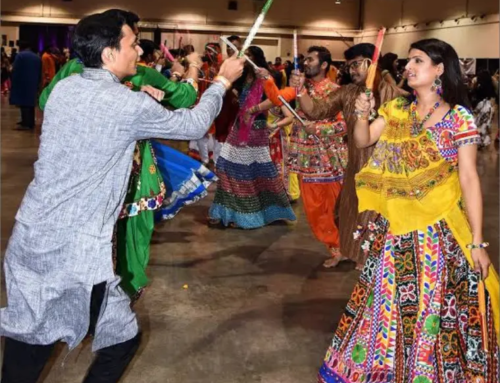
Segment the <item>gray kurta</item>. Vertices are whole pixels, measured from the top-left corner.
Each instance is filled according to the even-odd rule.
[[[90,297],[93,285],[106,281],[107,288],[96,330],[93,351],[132,339],[138,332],[137,320],[129,305],[129,298],[119,286],[119,279],[113,272],[111,243],[113,228],[117,220],[126,192],[136,140],[151,138],[195,140],[203,137],[221,108],[225,89],[221,84],[214,84],[205,92],[198,105],[192,110],[184,109],[173,112],[165,109],[145,93],[131,91],[109,72],[101,69],[85,69],[83,74],[69,77],[57,84],[46,106],[38,160],[35,164],[35,176],[28,188],[16,217],[16,222],[7,248],[4,267],[7,288],[8,306],[0,311],[0,334],[26,343],[44,345],[62,340],[73,350],[86,335],[89,325]]]

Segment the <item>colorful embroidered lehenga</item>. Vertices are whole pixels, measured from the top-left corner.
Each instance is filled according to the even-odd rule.
[[[378,213],[378,218],[363,229],[368,232],[368,240],[363,245],[370,252],[364,269],[338,326],[318,377],[321,383],[381,382],[386,383],[435,383],[498,382],[498,335],[499,291],[498,276],[492,267],[486,280],[487,297],[489,352],[483,352],[478,300],[478,275],[473,270],[470,250],[465,245],[473,240],[464,208],[458,173],[458,148],[464,145],[479,143],[479,136],[471,113],[461,106],[455,106],[438,124],[417,134],[411,134],[410,102],[403,97],[381,106],[379,113],[386,120],[386,126],[369,161],[355,178],[360,212],[370,210]]]
[[[278,220],[296,220],[295,215],[291,207],[282,181],[274,164],[271,159],[269,147],[269,131],[266,125],[266,115],[262,113],[249,115],[245,112],[262,101],[263,93],[263,85],[261,80],[256,80],[251,83],[246,83],[240,95],[240,111],[236,121],[227,139],[222,148],[221,153],[216,165],[216,172],[219,179],[214,200],[209,212],[210,223],[214,224],[219,222],[226,226],[232,225],[244,229],[251,229],[261,227]]]

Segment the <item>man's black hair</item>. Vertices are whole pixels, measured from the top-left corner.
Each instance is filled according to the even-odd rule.
[[[128,23],[123,14],[117,13],[107,13],[90,15],[84,18],[77,24],[73,38],[73,48],[77,56],[83,63],[85,67],[94,68],[101,68],[103,64],[101,55],[104,49],[108,47],[119,50],[122,37],[122,27]]]
[[[111,15],[113,16],[118,14],[124,17],[126,21],[126,23],[133,31],[136,26],[139,23],[140,19],[138,15],[132,12],[124,10],[118,9],[110,9],[102,13],[105,15]]]
[[[346,60],[351,60],[355,58],[360,56],[364,58],[371,59],[372,59],[375,50],[375,46],[373,44],[369,43],[361,43],[353,46],[348,49],[344,52],[344,56]]]
[[[325,62],[327,63],[326,72],[328,72],[329,71],[332,59],[331,58],[331,54],[329,50],[325,47],[321,46],[312,46],[308,49],[307,53],[311,53],[315,52],[318,54],[319,64],[321,65]]]

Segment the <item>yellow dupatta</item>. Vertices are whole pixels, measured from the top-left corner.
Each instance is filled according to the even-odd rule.
[[[416,230],[425,232],[428,227],[444,219],[448,225],[468,262],[473,267],[471,252],[465,245],[472,242],[472,232],[463,206],[462,193],[458,175],[458,146],[476,142],[477,130],[472,115],[464,107],[456,106],[441,121],[439,129],[425,129],[417,135],[411,136],[411,119],[408,99],[398,98],[380,107],[379,114],[386,120],[386,126],[369,161],[356,177],[356,186],[359,203],[359,211],[371,210],[379,213],[389,221],[391,234],[402,235]],[[490,296],[498,342],[500,342],[500,285],[499,276],[491,265],[485,284]]]

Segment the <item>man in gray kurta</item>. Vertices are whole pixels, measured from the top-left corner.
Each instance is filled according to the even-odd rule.
[[[2,382],[35,382],[49,357],[54,344],[59,341],[66,341],[71,351],[81,342],[91,328],[94,335],[93,350],[99,352],[84,382],[117,382],[134,354],[139,344],[138,325],[128,297],[119,286],[119,279],[113,272],[111,243],[113,228],[117,220],[126,192],[136,140],[155,138],[191,140],[202,138],[220,110],[226,88],[242,74],[242,60],[232,59],[220,70],[220,78],[207,90],[197,106],[193,110],[182,109],[173,112],[165,109],[153,99],[162,97],[161,92],[150,88],[136,93],[119,83],[122,78],[134,74],[136,61],[141,52],[133,32],[119,15],[100,15],[84,18],[76,28],[73,46],[85,66],[84,72],[61,81],[54,89],[46,105],[38,160],[35,165],[35,175],[24,196],[8,246],[4,263],[8,305],[0,311],[0,335],[6,336]],[[90,308],[96,304],[90,299],[97,285],[102,289],[102,297],[95,313]],[[92,324],[92,315],[97,323]]]

